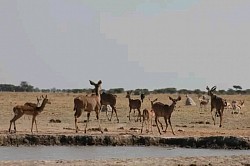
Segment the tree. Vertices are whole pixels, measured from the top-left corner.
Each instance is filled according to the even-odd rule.
[[[230,95],[234,95],[235,93],[236,92],[232,89],[230,87],[227,91],[227,94]]]
[[[149,94],[149,90],[147,89],[135,89],[134,91],[134,95],[138,95],[142,94],[147,95]]]
[[[234,85],[233,88],[235,88],[237,93],[241,94],[242,87],[238,85]]]
[[[21,81],[20,86],[21,91],[32,92],[34,87],[31,85],[29,85],[27,81]]]
[[[234,88],[237,90],[242,90],[242,87],[238,85],[233,85],[233,89]]]

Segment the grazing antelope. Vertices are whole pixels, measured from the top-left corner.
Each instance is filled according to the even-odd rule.
[[[132,91],[127,91],[126,99],[127,97],[129,101],[129,109],[130,107],[129,116],[129,122],[130,120],[130,114],[132,109],[136,110],[135,109],[139,110],[138,111],[138,114],[136,122],[137,121],[138,121],[139,116],[140,118],[140,123],[141,121],[141,110],[140,112],[141,106],[141,100],[137,99],[131,99],[131,95]]]
[[[235,114],[237,112],[239,114],[241,109],[242,109],[243,106],[244,108],[244,100],[241,100],[237,102],[238,101],[233,100],[232,103],[232,114]]]
[[[9,131],[10,133],[11,129],[12,123],[14,123],[14,132],[16,132],[16,128],[15,121],[17,120],[25,114],[26,115],[32,115],[32,122],[31,131],[33,134],[33,127],[34,121],[36,126],[36,131],[38,132],[36,120],[36,116],[40,114],[43,111],[46,104],[51,104],[49,100],[47,98],[47,94],[44,98],[42,95],[43,100],[41,106],[39,107],[35,106],[37,107],[33,107],[26,105],[18,105],[13,108],[13,111],[15,115],[14,116],[10,121]]]
[[[117,115],[116,104],[116,97],[118,96],[111,94],[110,94],[103,92],[101,95],[101,103],[102,107],[103,105],[107,106],[110,105],[112,109],[111,116],[109,119],[108,114],[108,109],[106,109],[106,116],[107,116],[109,121],[111,121],[113,113],[114,112],[115,112],[118,124],[119,122],[119,120]]]
[[[214,122],[214,126],[215,125],[215,121],[216,115],[219,115],[220,119],[220,123],[219,127],[223,126],[222,125],[223,112],[224,110],[225,104],[224,99],[221,99],[223,98],[217,96],[214,94],[212,93],[216,90],[216,86],[215,86],[210,89],[207,85],[206,89],[208,90],[208,95],[211,96],[211,112],[212,118]],[[214,118],[212,112],[214,108],[216,109],[215,116]]]
[[[169,122],[169,126],[170,125],[172,132],[174,136],[175,134],[172,128],[171,121],[171,115],[174,110],[174,109],[178,100],[179,102],[181,99],[180,95],[177,99],[174,99],[170,97],[169,98],[172,102],[172,104],[170,105],[164,104],[160,102],[157,102],[153,104],[152,109],[154,111],[155,115],[155,122],[157,126],[159,133],[161,134],[158,124],[158,118],[160,117],[164,117],[165,122],[166,124],[166,128],[164,132],[166,132],[168,125]],[[168,120],[168,123],[167,122]]]
[[[93,94],[90,96],[84,96],[82,95],[75,98],[74,99],[74,109],[75,113],[74,115],[75,119],[75,123],[76,133],[77,133],[79,129],[77,123],[77,119],[81,116],[83,111],[86,111],[87,113],[87,120],[84,131],[86,133],[87,126],[88,124],[91,111],[95,111],[96,113],[96,117],[98,121],[99,125],[99,128],[102,134],[103,132],[100,125],[100,123],[99,114],[101,106],[101,100],[100,93],[102,81],[100,80],[99,79],[98,83],[94,83],[93,81],[89,80],[91,85],[92,85],[95,87],[94,92],[95,90],[95,94]]]

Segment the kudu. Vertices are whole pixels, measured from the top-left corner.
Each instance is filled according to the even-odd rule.
[[[210,89],[207,85],[206,89],[208,90],[208,95],[211,96],[211,113],[212,119],[214,123],[215,126],[215,119],[218,114],[220,118],[220,123],[219,127],[223,126],[222,125],[223,113],[225,105],[225,100],[220,97],[216,96],[213,92],[216,90],[216,86],[215,86]],[[212,113],[214,109],[216,109],[215,116],[214,118]]]
[[[119,120],[117,115],[116,104],[116,95],[111,94],[103,92],[101,95],[101,106],[106,105],[104,106],[110,105],[112,109],[111,116],[109,119],[108,113],[108,109],[106,109],[106,115],[109,121],[111,121],[113,113],[114,112],[115,112],[118,124],[119,122]]]
[[[41,106],[37,107],[39,106],[34,107],[26,105],[18,105],[13,108],[14,116],[10,121],[9,131],[10,133],[11,129],[12,123],[14,123],[14,132],[16,132],[16,126],[15,121],[17,120],[25,114],[26,115],[31,115],[32,117],[32,121],[31,132],[33,132],[33,127],[34,121],[36,126],[36,131],[38,132],[36,120],[36,116],[40,114],[43,111],[46,104],[50,104],[52,103],[48,100],[47,95],[44,98],[42,95],[43,100]]]
[[[82,95],[75,98],[74,99],[74,109],[75,113],[74,115],[75,119],[75,123],[76,133],[78,132],[79,128],[77,123],[78,119],[82,114],[83,110],[87,112],[87,120],[84,131],[86,134],[87,126],[88,124],[91,111],[95,111],[96,113],[96,117],[98,121],[99,125],[99,130],[100,128],[101,133],[103,133],[102,128],[101,130],[99,115],[101,106],[101,102],[100,93],[102,81],[100,80],[99,79],[98,83],[94,83],[93,81],[89,80],[91,85],[92,85],[96,88],[94,90],[95,92],[96,93],[90,96],[86,96]]]
[[[164,132],[166,132],[168,126],[168,122],[170,126],[173,134],[174,136],[175,134],[172,128],[171,121],[171,115],[174,110],[174,109],[178,100],[179,102],[181,99],[180,95],[177,99],[174,99],[171,97],[168,98],[172,101],[172,104],[170,105],[164,104],[160,102],[157,102],[153,104],[152,109],[154,111],[155,115],[155,122],[159,132],[161,134],[158,124],[158,119],[159,117],[163,117],[165,121],[166,125],[166,128]]]
[[[138,114],[136,122],[137,120],[138,122],[138,118],[140,118],[140,123],[141,121],[141,110],[140,112],[141,106],[141,102],[142,104],[141,100],[137,99],[131,99],[131,95],[132,91],[127,91],[126,99],[127,97],[129,101],[129,107],[130,109],[129,114],[128,118],[129,116],[129,122],[130,120],[130,114],[132,109],[136,110],[135,109],[139,110],[138,111]]]

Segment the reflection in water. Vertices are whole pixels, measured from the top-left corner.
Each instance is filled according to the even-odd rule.
[[[126,158],[132,158],[155,157],[176,157],[181,156],[185,157],[200,156],[217,156],[240,155],[250,155],[250,150],[225,150],[203,149],[194,149],[176,148],[156,147],[152,146],[146,147],[133,147],[119,146],[115,147],[107,146],[41,146],[29,147],[21,146],[19,147],[0,147],[0,160],[56,160],[60,159],[69,160],[99,159],[121,158],[125,159]]]

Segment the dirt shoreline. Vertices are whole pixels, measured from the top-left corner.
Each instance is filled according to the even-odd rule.
[[[83,146],[141,146],[169,146],[191,148],[197,148],[230,149],[250,149],[250,141],[249,137],[220,136],[196,137],[160,137],[154,136],[132,135],[109,135],[105,134],[101,135],[48,135],[42,135],[20,134],[9,134],[5,135],[0,135],[0,146],[15,146],[24,145],[28,146],[35,145],[44,145],[48,146],[55,145],[63,146],[65,145],[70,146],[74,145]]]
[[[151,165],[158,166],[162,165],[175,166],[211,166],[215,165],[226,166],[232,165],[237,166],[249,166],[250,160],[250,155],[242,155],[238,156],[221,156],[199,157],[181,157],[169,158],[165,157],[157,158],[145,158],[123,159],[119,159],[97,160],[32,160],[10,161],[0,161],[0,165],[8,166],[15,165],[25,166],[30,165],[41,165],[52,166],[56,165],[65,166],[80,166],[84,165],[92,166],[96,165],[101,166],[125,166],[123,165],[130,166],[153,166]]]

